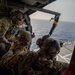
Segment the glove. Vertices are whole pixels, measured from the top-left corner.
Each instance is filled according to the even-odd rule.
[[[33,33],[31,35],[33,39],[35,37],[35,33]]]
[[[12,43],[9,49],[10,50],[14,50],[15,48],[15,47],[14,43]]]

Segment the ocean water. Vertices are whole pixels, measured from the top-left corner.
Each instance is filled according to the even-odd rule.
[[[68,22],[60,21],[55,29],[53,33],[50,37],[55,39],[59,41],[64,43],[65,42],[74,42],[75,40],[75,22]],[[31,20],[31,22],[33,29],[34,34],[35,32],[35,37],[33,38],[31,46],[31,50],[34,49],[38,48],[36,44],[36,41],[37,39],[42,37],[43,36],[48,34],[49,33],[52,26],[53,22],[45,20]]]

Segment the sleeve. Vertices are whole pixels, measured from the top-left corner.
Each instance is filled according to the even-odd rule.
[[[57,75],[60,74],[67,69],[69,65],[67,65],[69,64],[64,62],[58,61],[53,62],[55,63],[56,71],[57,71]]]
[[[29,75],[35,75],[35,73],[32,67],[33,64],[35,60],[35,56],[34,58],[33,53],[30,53],[27,57],[26,66],[25,64],[25,69],[28,74]]]
[[[0,67],[2,67],[5,68],[3,67],[9,68],[8,64],[10,59],[14,56],[12,51],[9,51],[4,55],[3,56],[0,60]]]
[[[21,57],[21,56],[15,54],[14,55],[12,50],[10,50],[1,58],[0,62],[0,66],[4,68],[10,69],[14,67],[16,64],[17,66],[17,63]]]
[[[18,65],[19,69],[19,73],[21,70],[21,72],[26,71],[27,74],[30,75],[35,75],[35,71],[34,71],[33,67],[32,67],[35,60],[35,58],[33,54],[34,53],[28,53],[26,54],[22,57],[21,57],[20,61],[22,62],[19,62],[19,67]]]
[[[2,19],[0,19],[0,38],[4,37],[6,33],[9,28],[9,23],[8,19],[4,18]]]

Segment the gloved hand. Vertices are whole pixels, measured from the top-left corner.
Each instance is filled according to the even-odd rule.
[[[14,50],[15,46],[14,43],[12,43],[9,49],[10,50]]]
[[[32,33],[32,38],[36,37],[35,36],[35,33]]]

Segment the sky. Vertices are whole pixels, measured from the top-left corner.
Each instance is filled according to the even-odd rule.
[[[60,21],[64,21],[75,22],[75,0],[58,0],[44,7],[44,9],[46,9],[54,11],[61,13],[60,20]],[[31,19],[41,19],[50,20],[51,17],[54,17],[54,15],[52,15],[44,13],[37,11],[37,12],[31,15],[30,14]]]

